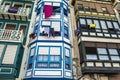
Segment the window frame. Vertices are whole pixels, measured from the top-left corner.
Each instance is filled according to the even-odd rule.
[[[48,55],[48,60],[44,61],[42,57],[42,60],[38,60],[38,58],[40,54],[37,54],[37,59],[36,64],[36,68],[61,68],[61,46],[38,46],[38,50],[39,52],[39,48],[42,47],[42,48],[47,47],[48,49],[48,53],[47,57]],[[60,51],[59,55],[51,55],[50,52],[51,47],[52,48],[59,48],[60,50]],[[55,60],[55,57],[54,58],[54,60],[51,60],[51,56],[60,56],[59,57],[59,61]],[[45,66],[38,66],[37,64],[40,63],[45,63],[49,66],[43,67]],[[59,64],[59,66],[55,67],[56,66],[51,67],[51,63],[54,64],[52,63]],[[42,55],[43,55],[43,54],[42,53]]]
[[[64,50],[65,48],[65,69],[71,70],[72,66],[71,68],[71,52],[69,48],[65,47]],[[67,56],[66,51],[69,51],[69,56]]]
[[[36,50],[35,52],[36,48],[37,47],[32,47],[31,49],[30,47],[29,56],[28,62],[27,69],[31,69],[33,66],[33,62],[35,54]],[[31,52],[34,48],[34,55],[31,56]]]

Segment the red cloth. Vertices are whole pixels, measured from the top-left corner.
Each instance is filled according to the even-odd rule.
[[[45,5],[44,8],[45,18],[49,18],[52,14],[52,6],[50,5]]]

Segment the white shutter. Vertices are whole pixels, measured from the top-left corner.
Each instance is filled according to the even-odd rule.
[[[14,61],[16,54],[17,49],[17,45],[8,45],[5,53],[4,56],[2,63],[5,64],[13,64],[14,62]]]
[[[60,48],[55,47],[51,47],[50,50],[50,55],[60,55]]]
[[[54,31],[60,31],[60,22],[52,22],[52,26],[54,29]]]
[[[38,54],[41,55],[48,55],[49,49],[49,47],[39,47]]]
[[[68,49],[65,49],[66,53],[65,55],[69,57],[70,55],[70,53]]]
[[[4,47],[4,45],[0,44],[0,58],[1,58]]]

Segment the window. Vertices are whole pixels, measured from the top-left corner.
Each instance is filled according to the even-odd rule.
[[[60,36],[60,22],[56,21],[57,22],[53,21],[52,24],[53,29],[54,27],[55,36]]]
[[[102,29],[107,29],[107,27],[105,21],[100,20],[102,21],[100,21]]]
[[[99,56],[99,60],[109,60],[107,50],[104,48],[97,48],[98,56]]]
[[[113,28],[111,21],[106,21],[108,26],[108,28]]]
[[[66,5],[63,5],[63,11],[65,16],[68,16],[68,9]]]
[[[89,60],[97,60],[98,59],[97,56],[97,52],[96,48],[92,47],[88,47],[84,48],[86,49],[86,59]]]
[[[113,24],[115,28],[115,29],[119,29],[119,27],[118,22],[113,22]]]
[[[117,49],[108,49],[110,56],[111,60],[114,61],[120,61],[120,57],[118,53]]]
[[[85,11],[90,11],[90,7],[86,6],[84,7]]]
[[[103,14],[104,13],[108,13],[107,8],[106,7],[102,7]]]
[[[31,69],[32,68],[32,64],[34,63],[32,63],[34,59],[34,55],[35,49],[34,47],[30,49],[29,57],[28,62],[28,68],[26,69]]]
[[[4,56],[2,62],[2,64],[14,64],[14,62],[17,51],[18,46],[16,45],[7,45]]]
[[[78,9],[80,10],[84,10],[84,8],[82,4],[78,4]]]
[[[105,21],[107,22],[108,30],[110,33],[115,33],[115,30],[112,25],[111,21]]]
[[[86,29],[88,27],[85,20],[86,19],[80,18],[80,26],[82,29]]]
[[[101,32],[100,27],[99,21],[97,20],[93,20],[93,21],[96,26],[96,32]]]
[[[53,6],[53,13],[60,13],[60,6]]]
[[[60,64],[61,61],[60,56],[61,58],[60,53],[60,47],[39,47],[38,54],[37,61],[36,65],[37,63],[36,67],[49,68],[49,67],[54,68],[59,68],[61,63]]]
[[[16,3],[14,3],[14,7],[22,7],[22,4]]]
[[[19,31],[20,30],[22,30],[24,35],[25,36],[27,25],[21,24],[20,27]]]
[[[6,23],[5,29],[14,30],[15,30],[16,26],[16,24],[12,23],[8,23],[7,25]]]
[[[91,12],[97,12],[96,8],[91,8]]]
[[[67,69],[71,69],[71,56],[70,58],[71,54],[70,56],[70,50],[66,48],[65,49],[65,68]]]
[[[10,6],[10,2],[5,2],[4,4],[4,8],[1,9],[5,9],[2,11],[7,12]]]
[[[68,27],[64,25],[64,37],[68,39],[69,38],[69,34]]]
[[[87,19],[87,24],[89,24],[87,25],[92,24],[92,20],[91,19]]]

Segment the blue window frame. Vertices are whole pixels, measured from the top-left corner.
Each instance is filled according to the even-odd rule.
[[[35,47],[34,47],[30,49],[29,58],[28,62],[28,66],[27,69],[31,69],[33,64],[32,65],[34,56],[35,51]]]
[[[44,47],[40,46],[38,49],[38,53],[36,67],[45,68],[60,68],[61,62],[61,58],[60,49],[62,49],[58,46],[54,47],[49,46],[51,47],[47,46],[42,46]]]
[[[65,68],[67,69],[71,69],[71,60],[70,49],[66,48],[65,49]]]

